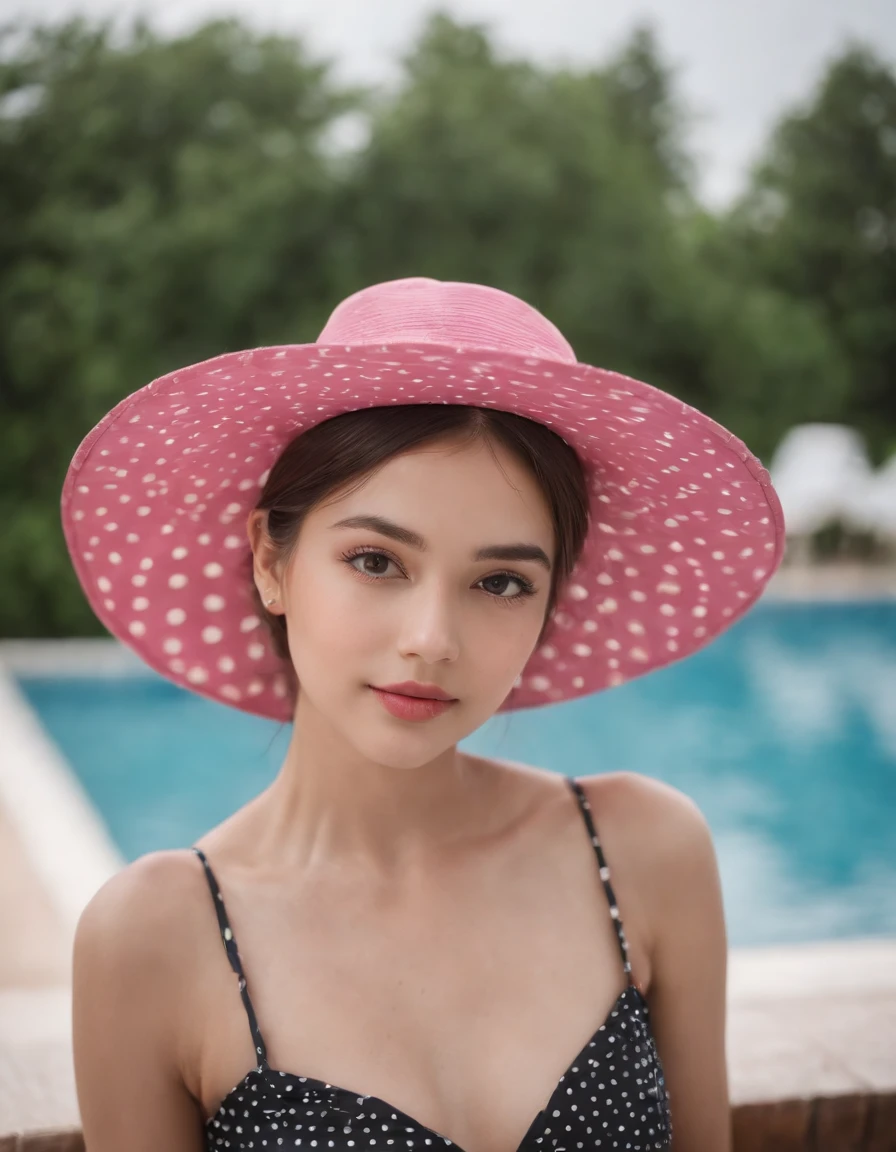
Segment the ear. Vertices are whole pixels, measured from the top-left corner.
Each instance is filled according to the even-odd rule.
[[[281,614],[283,610],[280,582],[280,572],[279,553],[268,532],[267,521],[267,510],[253,509],[247,520],[247,534],[253,556],[253,578],[260,598],[265,610],[275,615]]]

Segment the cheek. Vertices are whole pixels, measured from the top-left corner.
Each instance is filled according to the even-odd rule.
[[[295,638],[297,652],[315,652],[315,659],[322,654],[340,658],[351,653],[356,657],[384,629],[385,621],[383,613],[372,612],[370,604],[359,592],[353,581],[332,564],[321,561],[290,573],[287,590],[287,617],[290,636]]]
[[[520,674],[536,645],[541,624],[541,615],[529,611],[527,605],[508,608],[492,605],[490,611],[472,620],[464,642],[463,662],[465,679],[482,695],[489,697],[497,693],[502,699]]]
[[[491,667],[503,669],[513,680],[518,675],[536,647],[541,624],[540,615],[538,618],[530,617],[525,620],[514,621],[510,627],[503,628],[492,636],[488,644],[483,645],[483,659],[488,661]]]

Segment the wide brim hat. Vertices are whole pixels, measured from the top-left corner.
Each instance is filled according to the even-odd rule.
[[[246,522],[274,462],[296,434],[350,410],[396,404],[463,404],[506,410],[546,424],[577,451],[587,474],[590,493],[590,526],[581,557],[561,592],[545,634],[501,710],[527,708],[579,697],[618,685],[690,655],[713,639],[751,608],[779,564],[785,543],[782,511],[766,470],[740,440],[704,414],[662,390],[615,372],[579,363],[562,334],[540,313],[514,296],[486,286],[414,278],[372,286],[341,302],[316,342],[234,351],[163,375],[123,400],[84,438],[69,468],[62,495],[63,530],[80,582],[94,611],[107,629],[163,676],[202,695],[260,716],[287,721],[293,714],[289,680],[254,606]]]

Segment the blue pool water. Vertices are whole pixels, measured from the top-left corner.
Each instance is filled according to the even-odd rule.
[[[578,701],[496,718],[463,743],[471,751],[582,775],[625,769],[656,776],[692,796],[712,827],[721,871],[730,943],[743,945],[896,933],[896,603],[806,604],[763,602],[719,640],[688,660],[606,693]],[[23,678],[21,687],[79,777],[127,859],[158,848],[187,845],[266,786],[275,774],[289,734],[288,729],[198,698],[149,673],[144,677],[109,679]]]

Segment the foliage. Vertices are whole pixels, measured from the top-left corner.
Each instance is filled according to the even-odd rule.
[[[64,635],[98,630],[69,566],[58,522],[58,497],[65,469],[80,439],[118,399],[167,370],[226,350],[315,337],[335,302],[366,283],[411,274],[478,280],[516,292],[542,309],[566,333],[580,358],[644,378],[707,410],[765,456],[791,424],[808,419],[840,419],[861,425],[882,452],[896,443],[896,328],[891,321],[896,294],[896,78],[879,60],[856,47],[834,63],[808,108],[782,120],[741,202],[728,214],[711,215],[695,199],[686,112],[651,31],[639,28],[618,56],[591,70],[548,69],[497,55],[486,29],[435,16],[407,56],[396,88],[374,92],[345,89],[292,38],[257,35],[234,21],[217,21],[177,39],[163,39],[140,23],[124,36],[83,21],[0,31],[0,635]],[[340,134],[352,117],[367,129],[363,145],[339,148]]]
[[[256,38],[234,23],[215,23],[182,40],[163,42],[141,27],[124,47],[113,46],[110,31],[75,22],[56,30],[38,30],[0,69],[2,92],[36,92],[29,111],[0,119],[0,590],[0,634],[54,634],[97,629],[68,567],[58,522],[58,498],[64,471],[82,435],[120,398],[166,370],[227,350],[286,339],[312,338],[335,288],[323,238],[334,224],[334,182],[322,145],[323,133],[358,97],[335,89],[321,66],[307,62],[298,44],[276,38]]]
[[[896,101],[896,75],[868,50],[852,46],[832,65],[808,107],[784,118],[775,132],[747,193],[731,220],[732,242],[740,248],[741,262],[755,278],[814,310],[843,360],[849,383],[839,414],[865,434],[878,461],[896,448]]]

